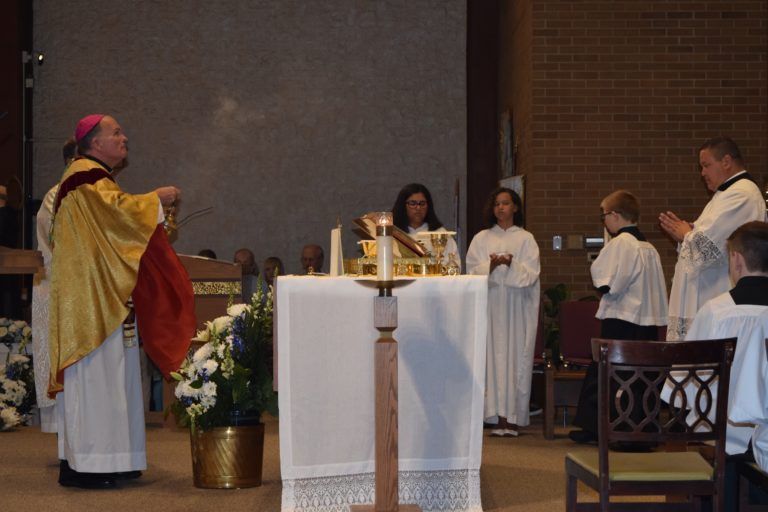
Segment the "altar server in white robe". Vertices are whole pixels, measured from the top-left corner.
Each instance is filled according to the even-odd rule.
[[[593,284],[602,295],[596,317],[601,320],[601,337],[608,339],[641,340],[656,340],[658,336],[658,326],[665,325],[667,320],[667,304],[666,285],[658,252],[645,238],[637,224],[640,213],[640,206],[636,196],[625,190],[618,190],[606,196],[600,204],[601,212],[600,216],[607,231],[614,236],[603,248],[590,268]],[[573,423],[582,429],[569,432],[569,439],[579,443],[596,443],[598,438],[598,364],[591,362],[581,387],[577,411]],[[644,414],[639,401],[632,411],[632,421],[639,422]],[[631,385],[637,397],[646,387],[639,381]],[[636,446],[623,445],[622,449],[644,449],[648,446]]]
[[[51,263],[50,229],[54,203],[58,189],[58,183],[46,193],[36,216],[36,226],[37,248],[43,257],[44,267],[34,277],[31,308],[32,320],[32,343],[36,398],[40,419],[41,431],[47,433],[57,433],[57,420],[55,404],[55,399],[49,397],[47,392],[50,369],[50,358],[48,348],[48,312],[49,278]],[[69,138],[62,147],[64,166],[68,165],[76,155],[77,144],[74,138]]]
[[[47,393],[50,370],[50,360],[48,348],[48,311],[49,275],[51,264],[50,227],[54,202],[58,188],[58,184],[48,191],[43,200],[36,217],[37,248],[42,254],[44,267],[34,275],[31,310],[32,318],[32,342],[36,397],[40,418],[41,431],[47,433],[57,433],[57,419],[55,405],[55,399],[49,397]]]
[[[485,219],[489,228],[478,233],[473,239],[467,252],[467,270],[469,274],[489,275],[489,323],[487,348],[486,391],[484,414],[486,421],[497,424],[490,435],[513,437],[518,436],[518,426],[528,426],[533,358],[539,306],[540,286],[539,276],[540,272],[539,249],[532,234],[523,229],[522,201],[515,192],[507,188],[498,188],[492,194],[486,207]]]
[[[725,240],[736,228],[749,221],[766,219],[766,204],[758,187],[745,169],[739,148],[730,138],[718,137],[707,141],[698,151],[702,178],[713,195],[699,217],[692,224],[682,220],[670,211],[661,213],[659,219],[661,228],[678,243],[678,257],[669,301],[668,340],[683,340],[698,309],[707,301],[727,291],[730,287]]]
[[[401,189],[392,210],[394,225],[407,233],[420,242],[430,254],[435,254],[430,237],[426,236],[419,236],[419,233],[435,231],[447,231],[437,216],[432,197],[429,191],[423,184],[413,183],[407,185]],[[453,237],[449,236],[442,259],[443,266],[449,263],[449,259],[453,259],[460,269],[461,261],[458,251],[458,247]]]
[[[730,510],[729,503],[735,506],[737,490],[736,464],[742,460],[755,460],[764,471],[768,471],[768,361],[766,357],[765,341],[768,336],[768,226],[765,222],[753,221],[738,228],[728,239],[728,247],[730,278],[735,285],[732,289],[707,302],[696,315],[686,339],[713,339],[734,337],[738,339],[731,370],[728,410],[729,421],[726,432],[726,508]]]

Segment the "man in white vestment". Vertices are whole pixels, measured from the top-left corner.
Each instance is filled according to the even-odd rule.
[[[738,227],[750,221],[766,219],[766,205],[758,186],[744,168],[743,160],[738,146],[730,138],[717,137],[707,141],[698,151],[702,178],[713,195],[699,217],[692,223],[681,220],[671,211],[661,213],[659,219],[661,228],[673,239],[678,242],[678,259],[675,269],[669,303],[668,340],[680,340],[684,338],[697,311],[705,302],[727,291],[730,287],[725,239]]]

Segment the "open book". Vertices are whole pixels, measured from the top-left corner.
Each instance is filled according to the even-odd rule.
[[[413,257],[423,257],[428,253],[423,245],[404,231],[393,225],[393,234],[400,253],[400,257],[406,258]],[[359,228],[354,230],[362,238],[376,239],[376,225],[371,216],[371,212],[361,217],[354,219],[354,222]]]

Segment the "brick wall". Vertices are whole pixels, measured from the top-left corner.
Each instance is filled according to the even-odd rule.
[[[641,200],[640,227],[661,253],[667,279],[670,283],[676,258],[675,246],[660,232],[656,222],[659,211],[670,209],[688,220],[694,220],[709,198],[698,176],[697,149],[706,138],[721,134],[731,136],[740,145],[748,167],[764,190],[768,169],[768,1],[754,0],[737,2],[609,1],[602,2],[529,0],[514,8],[520,12],[531,11],[532,39],[532,66],[523,58],[512,63],[512,75],[523,84],[531,83],[532,124],[521,137],[531,143],[520,145],[519,172],[527,175],[527,228],[533,232],[541,248],[543,288],[563,281],[570,286],[574,298],[591,293],[586,250],[552,251],[552,235],[600,234],[602,230],[598,216],[600,199],[616,188],[627,188]],[[528,87],[520,86],[524,98]]]

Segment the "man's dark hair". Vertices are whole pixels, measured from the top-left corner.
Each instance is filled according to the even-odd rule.
[[[706,149],[710,150],[711,152],[718,161],[722,160],[726,155],[730,155],[732,160],[734,160],[738,165],[743,166],[744,164],[740,150],[736,143],[731,138],[720,136],[707,140],[699,149],[699,151]]]
[[[62,154],[65,165],[68,165],[71,160],[74,159],[77,154],[77,143],[74,138],[69,138],[64,144],[62,148]]]

